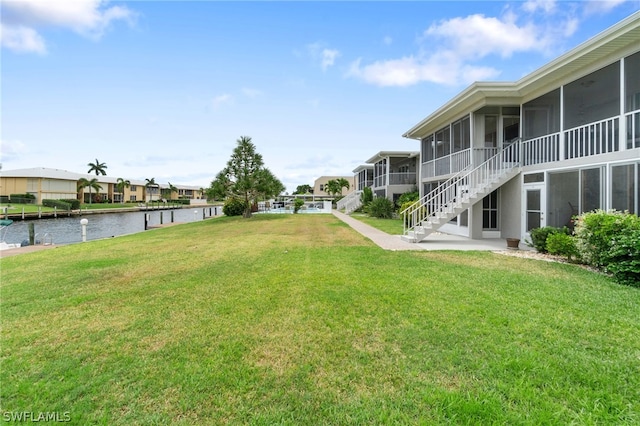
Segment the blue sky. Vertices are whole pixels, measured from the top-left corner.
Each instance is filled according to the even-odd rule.
[[[84,174],[95,159],[107,163],[109,176],[206,187],[226,163],[239,136],[250,136],[271,171],[292,191],[322,175],[351,175],[353,169],[381,150],[419,150],[418,142],[400,136],[474,81],[514,81],[527,74],[640,9],[640,1],[596,1],[434,2],[338,2],[98,1],[1,0],[1,158],[3,170],[45,166]]]

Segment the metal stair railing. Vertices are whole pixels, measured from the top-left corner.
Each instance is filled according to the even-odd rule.
[[[521,164],[520,153],[520,138],[505,147],[488,160],[471,170],[466,168],[443,183],[402,212],[404,235],[421,227],[437,218],[443,218],[450,214],[455,214],[455,210],[474,197],[484,188],[490,185],[513,169]]]

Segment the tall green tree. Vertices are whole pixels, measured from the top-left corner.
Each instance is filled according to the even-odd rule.
[[[340,186],[340,194],[342,194],[342,189],[344,188],[348,190],[350,189],[350,185],[348,180],[344,178],[338,178],[337,181]]]
[[[153,193],[152,189],[156,189],[160,186],[155,182],[155,178],[152,178],[148,179],[148,178],[144,180],[146,180],[145,187],[145,191],[148,192],[149,196],[149,201],[153,201]]]
[[[89,188],[89,204],[92,204],[92,189],[95,189],[98,193],[102,187],[98,182],[98,178],[93,178],[89,180],[85,178],[79,178],[77,186],[79,192],[84,190],[85,188]]]
[[[163,197],[170,200],[172,197],[172,195],[175,191],[176,193],[178,192],[178,188],[170,183],[169,181],[168,183],[168,187],[163,189],[162,191],[163,193]]]
[[[106,171],[107,167],[106,163],[101,163],[96,157],[96,159],[95,163],[91,163],[91,162],[87,164],[89,167],[88,173],[95,172],[96,176],[102,175],[106,175]]]
[[[237,144],[225,168],[217,174],[215,180],[211,182],[210,192],[216,196],[235,197],[244,200],[245,210],[242,217],[251,217],[251,204],[261,196],[266,198],[279,195],[284,189],[284,185],[265,167],[262,156],[257,151],[249,136],[242,136],[237,140]]]
[[[124,189],[130,187],[130,181],[122,178],[117,178],[116,189],[121,195],[121,203],[125,204],[124,203]]]
[[[306,184],[302,185],[299,185],[297,186],[295,192],[292,194],[304,194],[313,193],[313,189],[310,185]]]
[[[324,189],[327,194],[335,196],[336,195],[341,193],[342,189],[339,182],[335,179],[333,179],[328,181],[325,185]]]

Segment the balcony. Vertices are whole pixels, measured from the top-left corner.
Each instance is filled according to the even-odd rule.
[[[389,173],[388,176],[389,180],[388,185],[415,185],[417,181],[416,177],[416,173],[414,170],[413,172],[395,173]],[[383,187],[387,185],[386,181],[387,174],[382,176],[377,176],[374,180],[374,188]]]

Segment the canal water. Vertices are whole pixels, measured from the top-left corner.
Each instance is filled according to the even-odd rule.
[[[81,219],[87,219],[86,237],[87,241],[101,239],[145,231],[145,215],[147,215],[147,223],[148,227],[161,225],[161,213],[163,224],[171,223],[172,213],[174,223],[182,223],[198,221],[214,216],[221,213],[221,208],[207,207],[192,207],[194,208],[167,210],[153,210],[142,212],[131,212],[92,214],[80,216],[32,220],[16,220],[5,229],[0,230],[0,239],[9,244],[19,244],[29,240],[28,224],[33,222],[36,239],[43,243],[52,243],[56,245],[76,243],[82,241]]]

